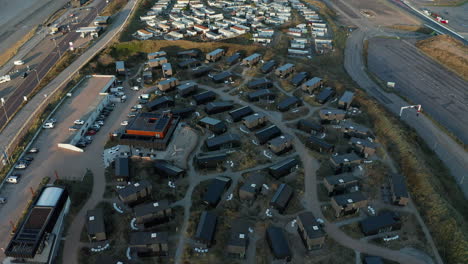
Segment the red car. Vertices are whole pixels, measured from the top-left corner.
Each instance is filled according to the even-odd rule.
[[[96,133],[96,131],[94,130],[88,130],[88,132],[86,134],[87,136],[91,135],[95,135]]]

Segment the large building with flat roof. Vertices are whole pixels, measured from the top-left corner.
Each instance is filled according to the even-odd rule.
[[[11,262],[20,263],[51,263],[56,253],[61,235],[63,220],[69,209],[70,201],[68,193],[66,189],[58,186],[47,186],[42,189],[40,193],[15,232],[4,252],[6,256],[12,258]]]
[[[168,113],[140,113],[131,121],[119,138],[119,144],[137,147],[143,147],[158,150],[165,150],[176,128],[180,118],[178,116]]]

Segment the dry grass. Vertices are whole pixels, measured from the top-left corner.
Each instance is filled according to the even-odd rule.
[[[101,13],[100,15],[103,16],[110,16],[115,14],[118,12],[126,5],[127,1],[125,0],[114,0],[110,2]]]
[[[389,28],[406,31],[417,32],[425,34],[430,34],[434,31],[429,28],[423,26],[417,25],[409,25],[397,24],[399,25],[395,25],[389,26]]]
[[[0,55],[0,66],[2,66],[5,64],[18,53],[19,49],[28,41],[34,36],[36,32],[38,27],[36,25],[29,33],[25,35],[18,41],[3,53],[1,54]]]
[[[455,72],[459,75],[466,80],[468,80],[468,48],[460,42],[446,35],[440,35],[416,42],[416,46],[426,54],[451,70]]]

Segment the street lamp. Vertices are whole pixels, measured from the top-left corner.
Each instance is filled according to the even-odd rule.
[[[39,84],[40,81],[38,75],[37,69],[34,69],[30,71],[34,71],[36,76],[37,83]]]
[[[0,100],[2,104],[2,106],[4,110],[5,115],[7,119],[7,123],[9,121],[9,117],[6,110],[5,103],[5,99],[2,97]]]

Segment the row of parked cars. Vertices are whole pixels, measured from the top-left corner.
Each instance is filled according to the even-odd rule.
[[[34,159],[32,156],[27,156],[22,158],[16,163],[16,164],[14,167],[15,169],[22,170],[26,169]],[[16,184],[18,183],[21,177],[21,174],[13,172],[10,176],[7,177],[6,182]],[[37,148],[32,148],[27,152],[30,154],[34,154],[39,152],[39,149]]]
[[[92,143],[93,139],[93,137],[100,129],[105,123],[105,121],[110,114],[114,109],[116,104],[112,103],[103,108],[99,115],[95,121],[88,129],[86,133],[76,145],[78,147],[83,148]],[[75,126],[80,126],[84,124],[84,120],[75,120],[74,125]]]

